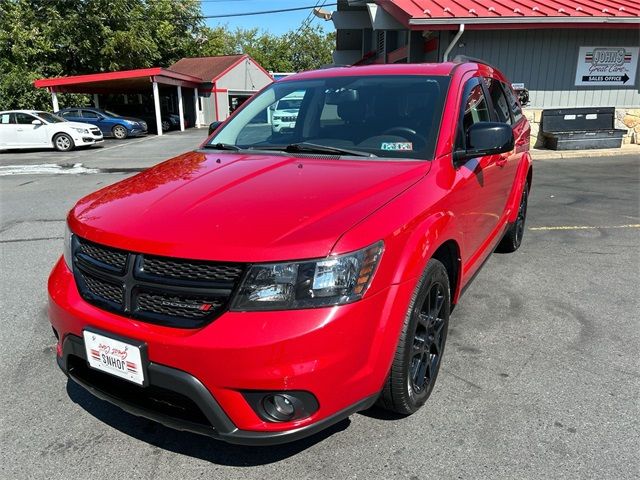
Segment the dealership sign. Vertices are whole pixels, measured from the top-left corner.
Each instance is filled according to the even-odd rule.
[[[640,47],[580,47],[575,82],[575,86],[634,86]]]

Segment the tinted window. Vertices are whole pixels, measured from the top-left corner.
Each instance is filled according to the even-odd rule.
[[[82,117],[85,118],[94,119],[98,119],[99,117],[100,116],[96,113],[92,111],[84,110],[82,110]]]
[[[15,119],[16,123],[21,124],[30,124],[37,119],[33,116],[25,113],[15,113]]]
[[[66,118],[67,117],[81,117],[80,112],[77,110],[70,110],[68,111],[57,113],[61,116]]]
[[[474,124],[483,121],[491,121],[491,119],[487,103],[481,85],[477,83],[471,90],[464,105],[463,128],[465,133],[469,127]]]
[[[485,80],[498,121],[504,123],[511,124],[510,108],[507,102],[505,95],[499,82],[493,79],[487,78]]]
[[[514,123],[517,123],[523,116],[521,107],[511,86],[506,84],[502,83],[503,88],[506,94],[507,100],[514,119]]]
[[[327,147],[342,148],[379,157],[421,159],[429,159],[433,156],[449,81],[447,76],[428,76],[387,75],[373,76],[330,77],[307,80],[274,82],[225,124],[209,143],[213,145],[217,143],[235,145],[243,149],[285,150],[290,144],[307,142]],[[283,118],[282,109],[285,104],[292,109],[290,118]],[[266,114],[271,109],[274,115]]]

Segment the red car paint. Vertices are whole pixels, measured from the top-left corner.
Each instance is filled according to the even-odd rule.
[[[443,242],[455,241],[459,262],[452,303],[457,303],[461,293],[500,240],[508,225],[516,219],[521,192],[527,179],[530,185],[529,125],[524,118],[513,127],[516,147],[510,153],[480,157],[473,168],[453,166],[452,154],[465,80],[479,75],[506,81],[499,71],[479,63],[448,63],[433,65],[379,65],[308,72],[283,80],[358,75],[451,75],[433,161],[334,160],[198,150],[175,158],[84,198],[71,211],[67,219],[72,233],[95,243],[134,252],[187,259],[253,263],[318,258],[355,251],[382,240],[385,249],[371,284],[361,300],[341,306],[295,310],[252,312],[229,311],[200,329],[171,328],[120,316],[87,303],[79,293],[73,276],[61,258],[49,278],[50,320],[59,337],[58,354],[67,335],[81,336],[86,327],[146,343],[149,361],[185,372],[200,380],[236,428],[244,432],[291,432],[330,418],[380,391],[388,374],[410,298],[428,260]],[[242,390],[309,391],[317,398],[319,407],[311,416],[290,422],[275,423],[262,420],[242,394]]]

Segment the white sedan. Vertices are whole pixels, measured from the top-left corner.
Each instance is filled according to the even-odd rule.
[[[33,110],[13,110],[9,111],[0,111],[0,150],[27,148],[54,148],[59,151],[69,151],[76,147],[89,146],[103,141],[103,136],[100,130],[91,124],[68,121],[51,113]]]

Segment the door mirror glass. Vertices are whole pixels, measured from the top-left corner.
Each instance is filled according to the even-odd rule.
[[[44,123],[41,120],[35,119],[30,123],[33,125],[41,125]]]
[[[508,152],[513,150],[515,142],[511,126],[503,123],[495,122],[479,122],[470,126],[466,132],[466,150],[457,150],[454,155],[456,161],[465,160],[465,159]]]

